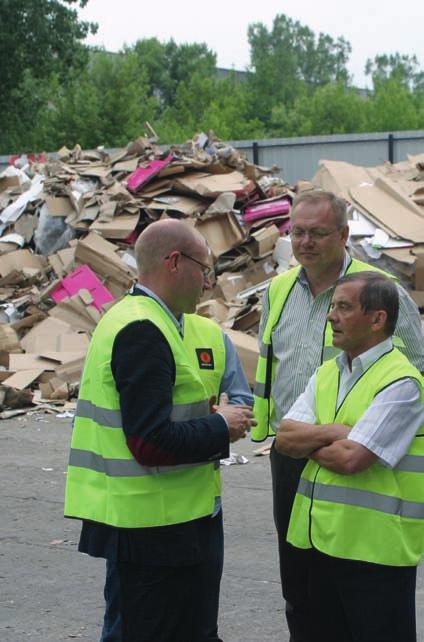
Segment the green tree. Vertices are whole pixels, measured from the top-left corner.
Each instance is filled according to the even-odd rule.
[[[403,83],[393,78],[387,80],[383,83],[377,84],[374,94],[366,103],[366,115],[367,131],[413,130],[419,128],[420,117],[416,98]]]
[[[214,77],[206,77],[196,72],[188,82],[181,82],[177,88],[175,103],[172,107],[168,107],[155,124],[155,129],[160,136],[161,141],[168,143],[180,143],[192,137],[193,133],[200,130],[207,131],[211,129],[222,139],[239,139],[262,136],[266,133],[260,120],[249,118],[249,94],[246,87],[238,82],[234,76],[221,80]]]
[[[397,52],[394,54],[384,54],[375,56],[374,60],[368,59],[366,63],[365,70],[366,75],[371,76],[375,90],[387,81],[392,80],[413,91],[424,92],[424,73],[421,69],[416,55],[401,54]]]
[[[298,97],[291,108],[287,109],[284,105],[279,105],[274,108],[271,119],[271,128],[268,133],[273,136],[302,136],[328,134],[338,134],[365,131],[366,123],[366,117],[364,100],[359,96],[355,90],[346,88],[344,84],[340,83],[329,84],[319,88],[310,96],[306,94]]]
[[[53,100],[54,106],[52,111],[51,124],[56,134],[57,145],[65,144],[71,146],[79,143],[83,147],[91,147],[102,144],[108,147],[123,146],[130,140],[143,134],[145,120],[151,120],[157,107],[157,100],[152,97],[145,73],[136,55],[131,51],[121,54],[112,55],[99,51],[83,73],[75,73],[72,78]]]
[[[296,98],[306,89],[310,94],[318,87],[337,81],[347,84],[349,79],[346,67],[351,49],[350,44],[342,37],[335,40],[326,34],[320,33],[316,36],[308,27],[280,13],[274,19],[272,29],[268,30],[262,23],[251,24],[248,29],[251,61],[250,87],[255,99],[253,103],[256,115],[267,124],[270,120],[273,107],[282,103],[287,107],[293,104]]]
[[[0,4],[0,76],[2,88],[0,99],[4,105],[8,99],[11,91],[19,85],[24,73],[30,71],[34,78],[45,78],[53,72],[65,73],[70,67],[81,66],[86,63],[87,49],[82,43],[88,33],[94,33],[97,28],[96,24],[79,21],[76,9],[69,8],[73,3],[83,7],[88,0],[18,0],[2,0]]]
[[[0,108],[2,115],[2,126],[0,134],[0,150],[4,153],[23,150],[30,151],[38,139],[38,135],[48,120],[48,114],[43,114],[43,108],[47,109],[47,95],[49,91],[51,77],[58,76],[63,82],[71,68],[83,68],[88,58],[88,49],[84,46],[83,41],[89,32],[94,33],[97,27],[92,23],[80,21],[76,10],[71,5],[83,7],[88,0],[6,0],[0,0],[0,79],[2,90],[0,94]],[[38,133],[32,130],[39,116],[42,122],[39,126]]]
[[[161,43],[155,38],[140,40],[134,45],[133,49],[145,71],[152,93],[159,99],[161,111],[173,105],[181,82],[188,83],[194,74],[199,74],[206,78],[213,78],[216,74],[216,55],[208,49],[205,43],[195,43],[178,45],[172,39],[165,43]]]

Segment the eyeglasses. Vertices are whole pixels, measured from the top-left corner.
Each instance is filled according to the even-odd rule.
[[[213,268],[196,259],[189,255],[181,251],[180,250],[180,255],[187,259],[188,259],[200,266],[202,269],[203,275],[205,279],[208,279],[211,275],[213,271]],[[170,255],[164,257],[165,259],[169,259]]]
[[[340,227],[337,227],[330,231],[313,230],[305,230],[298,228],[292,229],[290,233],[290,237],[297,240],[303,240],[308,234],[309,239],[316,241],[322,240],[334,233],[336,231],[340,229]]]

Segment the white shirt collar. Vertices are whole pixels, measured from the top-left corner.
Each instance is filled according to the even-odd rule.
[[[370,368],[381,356],[393,349],[393,345],[391,337],[389,337],[356,357],[352,360],[351,369],[352,371],[357,370],[364,372]],[[339,369],[342,373],[345,369],[349,369],[348,359],[346,353],[344,351],[335,358]]]

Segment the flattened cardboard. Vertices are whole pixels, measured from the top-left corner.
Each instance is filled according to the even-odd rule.
[[[212,198],[217,198],[221,193],[228,192],[232,192],[239,196],[248,195],[254,188],[254,184],[241,173],[242,172],[235,171],[225,174],[209,174],[198,172],[188,174],[173,180],[174,188],[196,193],[203,197]]]
[[[378,224],[396,236],[417,243],[424,243],[424,220],[418,211],[418,207],[394,188],[386,179],[378,178],[374,185],[362,185],[350,188],[350,193],[353,198],[371,217]]]
[[[364,184],[370,184],[374,182],[367,169],[363,167],[353,165],[342,161],[319,160],[319,168],[312,181],[315,186],[327,191],[330,191],[350,202],[351,201],[350,190],[351,186],[358,186]]]
[[[62,337],[65,335],[72,335],[76,334],[69,324],[51,317],[47,317],[47,318],[31,329],[21,340],[21,344],[25,351],[31,353],[38,353],[44,344],[40,343],[44,340],[48,341],[45,345],[47,349],[58,350],[62,350],[59,336]]]
[[[12,375],[3,381],[4,385],[9,386],[18,390],[22,390],[26,388],[38,378],[42,373],[45,369],[30,369],[28,370],[23,370],[16,372]]]
[[[20,249],[13,252],[10,252],[5,255],[0,256],[0,276],[4,277],[15,270],[20,271],[26,268],[33,268],[38,271],[43,270],[47,263],[46,258],[31,253],[28,249]]]
[[[71,202],[68,197],[57,197],[44,194],[43,193],[43,197],[48,210],[49,215],[55,217],[63,217],[65,218],[75,212],[74,208]]]
[[[245,238],[245,233],[241,227],[236,217],[232,212],[227,214],[214,216],[204,220],[197,220],[196,227],[201,234],[205,237],[212,252],[215,258],[219,256],[230,249],[235,247],[241,243]]]
[[[85,358],[80,358],[57,367],[55,370],[56,376],[70,384],[75,384],[80,381],[84,365]]]
[[[54,370],[56,363],[48,359],[43,359],[37,354],[23,353],[25,354],[9,354],[9,368],[17,372],[24,370]]]
[[[139,216],[127,215],[121,215],[119,216],[115,216],[112,220],[103,222],[97,220],[88,227],[90,231],[99,233],[106,238],[121,240],[126,239],[136,228]]]

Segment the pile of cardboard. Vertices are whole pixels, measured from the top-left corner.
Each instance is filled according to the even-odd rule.
[[[376,167],[362,167],[343,162],[321,160],[318,171],[312,182],[320,188],[332,191],[345,199],[351,204],[350,213],[350,236],[353,248],[362,258],[394,273],[409,290],[420,309],[424,309],[424,154],[416,156],[409,156],[407,161],[394,164],[387,163]]]
[[[239,352],[249,380],[253,385],[258,351],[256,338],[264,293],[271,277],[294,264],[289,236],[289,213],[294,192],[316,187],[328,189],[345,198],[350,203],[351,252],[398,275],[423,311],[424,301],[424,154],[395,165],[367,168],[334,161],[322,161],[313,182],[299,181],[293,192],[273,170],[250,164],[240,153],[210,135],[200,134],[180,148],[159,149],[154,138],[141,138],[115,153],[61,149],[54,158],[40,157],[27,165],[19,158],[0,175],[0,418],[35,407],[73,407],[90,336],[102,314],[131,287],[137,277],[133,246],[140,232],[150,223],[166,216],[184,219],[202,233],[210,248],[215,270],[214,287],[206,291],[197,311],[217,321],[230,335]]]
[[[216,285],[200,308],[202,313],[218,320],[227,328],[242,333],[257,331],[260,312],[260,295],[275,272],[275,262],[269,259],[280,233],[287,229],[292,191],[272,170],[252,165],[240,154],[213,137],[201,134],[180,148],[160,149],[152,138],[141,138],[113,154],[99,150],[84,153],[78,146],[74,150],[61,149],[55,157],[19,167],[19,159],[0,175],[0,410],[26,407],[30,404],[66,404],[75,397],[90,336],[103,312],[131,286],[137,276],[132,247],[140,231],[153,221],[169,216],[184,219],[197,228],[209,243],[215,267]]]

